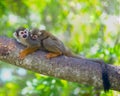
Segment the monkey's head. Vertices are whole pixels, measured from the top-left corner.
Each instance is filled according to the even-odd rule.
[[[31,38],[33,39],[37,39],[41,40],[49,36],[50,34],[44,30],[40,30],[36,28],[35,28],[31,30]]]
[[[20,43],[25,41],[29,36],[29,30],[27,28],[21,27],[17,29],[13,34],[13,35],[18,42],[20,42]]]
[[[18,42],[26,46],[31,47],[36,46],[40,46],[40,44],[38,40],[39,39],[34,39],[31,37],[31,33],[27,28],[21,27],[17,29],[13,34],[13,35]]]

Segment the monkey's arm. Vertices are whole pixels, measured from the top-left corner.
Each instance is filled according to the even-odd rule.
[[[23,50],[19,53],[19,58],[22,59],[23,59],[28,55],[34,52],[40,48],[36,46],[34,47],[28,47]]]

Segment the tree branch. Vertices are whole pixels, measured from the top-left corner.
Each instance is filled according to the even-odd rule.
[[[0,37],[0,60],[17,66],[30,70],[36,72],[46,75],[55,77],[63,79],[74,82],[76,82],[84,84],[91,85],[97,88],[103,88],[102,73],[101,65],[98,63],[90,61],[86,59],[80,59],[69,57],[64,56],[60,56],[55,58],[53,58],[49,60],[45,58],[46,52],[40,51],[40,50],[29,55],[23,60],[21,60],[18,58],[19,52],[25,47],[23,46],[17,42],[16,41],[16,40],[5,37]],[[120,67],[118,66],[108,65],[107,63],[108,74],[110,81],[111,85],[111,89],[118,91],[120,91]]]

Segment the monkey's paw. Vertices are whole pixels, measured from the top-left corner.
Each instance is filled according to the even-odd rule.
[[[27,55],[21,52],[19,54],[19,59],[24,59],[26,56]]]
[[[48,59],[52,58],[51,57],[50,53],[49,55],[48,53],[45,57]]]

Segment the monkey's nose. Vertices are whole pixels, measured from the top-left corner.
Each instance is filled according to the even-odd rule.
[[[23,35],[23,38],[26,38],[27,36],[28,35]]]

